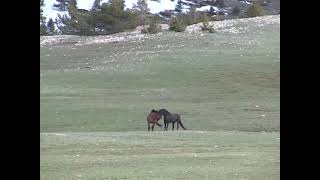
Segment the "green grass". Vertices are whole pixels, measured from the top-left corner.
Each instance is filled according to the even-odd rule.
[[[194,130],[228,130],[251,131],[279,131],[280,105],[279,98],[280,94],[279,31],[269,31],[267,27],[261,34],[245,34],[241,35],[225,34],[206,34],[202,36],[192,34],[166,33],[159,35],[154,35],[142,42],[121,42],[114,44],[101,44],[82,46],[54,46],[41,48],[41,75],[40,82],[41,124],[40,128],[41,132],[74,131],[134,131],[146,129],[146,116],[152,108],[156,109],[165,108],[170,111],[180,113],[187,127]],[[84,69],[88,65],[96,69]]]
[[[279,150],[279,133],[256,133],[215,131],[203,131],[155,132],[151,133],[139,131],[135,132],[66,133],[42,133],[40,137],[41,163],[40,173],[41,179],[89,179],[133,179],[142,180],[157,179],[161,180],[182,179],[257,179],[261,180],[280,179],[279,165],[280,167]]]
[[[41,48],[40,103],[40,125],[41,179],[157,179],[257,179],[262,180],[279,179],[280,174],[279,170],[280,93],[280,26],[274,24],[261,28],[251,25],[249,33],[240,34],[218,33],[206,33],[202,36],[195,34],[166,32],[155,35],[147,35],[148,38],[141,41],[132,41],[78,46],[68,45],[45,46]],[[146,116],[150,110],[161,108],[181,114],[183,124],[188,131],[170,131],[164,133],[160,127],[155,127],[155,132],[147,132]],[[84,68],[91,65],[92,69]]]

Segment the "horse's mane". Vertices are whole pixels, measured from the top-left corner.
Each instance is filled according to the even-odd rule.
[[[153,109],[152,108],[151,112],[155,113],[159,112],[157,111]]]
[[[157,112],[164,112],[166,114],[170,114],[170,112],[165,109],[161,109]]]

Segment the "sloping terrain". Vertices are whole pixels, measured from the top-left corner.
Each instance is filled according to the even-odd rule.
[[[199,32],[198,25],[189,26],[185,33],[164,32],[154,35],[143,35],[137,32],[120,33],[112,36],[90,37],[65,36],[41,37],[40,75],[40,178],[57,180],[70,179],[84,180],[91,179],[133,179],[141,180],[204,179],[231,180],[248,179],[271,180],[280,179],[280,16],[267,16],[258,18],[213,22],[218,33]],[[150,110],[161,108],[181,114],[183,124],[188,130],[171,131],[171,124],[165,133],[162,128],[157,126],[153,132],[147,132],[146,116]]]

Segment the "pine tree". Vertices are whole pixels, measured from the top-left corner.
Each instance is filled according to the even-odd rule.
[[[72,5],[76,7],[77,7],[77,0],[69,0],[68,3],[68,5]]]
[[[49,35],[55,35],[56,33],[55,24],[52,18],[50,18],[47,23],[47,27],[48,29],[47,30]]]
[[[138,11],[141,12],[147,13],[150,9],[148,7],[146,0],[139,0],[136,2],[138,3],[133,5],[133,9]]]
[[[147,14],[150,9],[148,8],[146,0],[138,0],[136,5],[135,3],[133,6],[133,10],[138,13],[140,18],[140,22],[139,24],[143,26],[147,24],[148,23]]]
[[[46,18],[43,16],[43,12],[44,0],[40,0],[40,22],[44,22],[42,21]]]
[[[77,32],[78,35],[90,35],[91,29],[90,25],[88,23],[88,16],[85,14],[80,13],[76,6],[74,5],[70,5],[68,8],[68,12],[71,18],[71,25],[75,32]]]
[[[78,9],[77,9],[75,5],[69,5],[68,10],[69,17],[65,15],[61,16],[62,15],[58,15],[58,19],[57,17],[56,22],[58,29],[63,33],[61,34],[76,35],[92,35],[92,26],[89,25],[88,21],[90,16],[89,15],[89,14],[80,13]]]
[[[64,0],[55,0],[59,3],[54,4],[53,6],[56,10],[61,11],[67,11],[67,2]]]
[[[202,24],[201,29],[204,31],[209,31],[210,33],[214,33],[215,31],[213,27],[213,25],[209,25],[209,18],[207,17],[207,13],[205,13],[202,18],[203,18],[202,20]]]
[[[182,16],[176,16],[178,17],[173,17],[170,23],[169,24],[169,29],[170,31],[181,32],[185,31],[186,27],[186,26],[183,21],[181,17]]]
[[[239,16],[239,15],[241,11],[239,7],[237,6],[235,7],[234,7],[231,14],[235,16]]]
[[[204,13],[202,22],[203,28],[203,29],[207,29],[209,25],[209,20],[207,16],[207,13]]]
[[[44,5],[44,0],[40,0],[40,35],[46,35],[47,33],[47,29],[45,21],[46,18],[43,16],[43,9],[42,9]]]
[[[59,13],[58,16],[56,19],[56,21],[57,27],[62,34],[67,35],[72,35],[76,34],[73,29],[71,25],[72,23],[71,18],[66,15],[61,16]]]
[[[54,8],[59,11],[67,11],[69,6],[72,5],[76,7],[77,7],[77,1],[75,0],[55,0],[59,3],[53,5]]]
[[[100,8],[100,6],[101,0],[95,0],[91,9],[94,10],[96,10]]]
[[[156,15],[152,17],[150,21],[149,27],[144,29],[142,32],[146,33],[155,34],[161,31],[161,27],[158,22],[159,18],[160,17]]]
[[[258,1],[253,1],[253,4],[249,7],[247,11],[247,15],[250,17],[262,16],[264,15],[264,11],[261,5],[260,5]]]
[[[178,0],[177,4],[175,8],[175,11],[180,12],[182,12],[182,7],[183,9],[182,2],[181,0]]]
[[[225,5],[224,0],[216,0],[216,6],[220,7],[221,8],[225,7]]]
[[[120,32],[126,29],[131,29],[136,27],[138,23],[138,15],[130,11],[124,10],[124,0],[111,0],[107,3],[103,3],[100,7],[99,5],[99,10],[95,10],[94,8],[89,11],[83,11],[79,9],[73,5],[68,5],[68,12],[69,16],[65,15],[58,15],[58,18],[56,20],[56,24],[58,28],[62,34],[77,35],[103,35],[115,33]]]

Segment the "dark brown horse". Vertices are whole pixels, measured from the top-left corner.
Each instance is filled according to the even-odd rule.
[[[148,115],[147,117],[148,131],[150,131],[150,123],[151,125],[152,132],[154,129],[155,124],[156,124],[161,127],[162,125],[157,122],[161,119],[161,116],[158,111],[157,111],[153,109],[152,109]]]
[[[168,129],[169,122],[170,123],[172,123],[172,130],[174,130],[174,125],[176,121],[177,123],[177,131],[179,128],[179,124],[185,131],[186,129],[183,125],[181,121],[181,117],[180,114],[175,113],[171,113],[165,109],[160,109],[158,112],[162,118],[162,114],[164,117],[164,125],[165,123],[164,130],[167,131]]]

